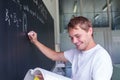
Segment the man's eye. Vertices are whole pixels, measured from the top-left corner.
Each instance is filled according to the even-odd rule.
[[[73,37],[70,37],[71,40],[73,40]]]
[[[80,35],[76,35],[76,38],[80,38]]]

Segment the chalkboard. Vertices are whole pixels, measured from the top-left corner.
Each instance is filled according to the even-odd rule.
[[[27,71],[32,68],[39,67],[49,70],[51,70],[53,67],[55,63],[46,57],[30,42],[28,38],[27,33],[32,30],[36,31],[38,34],[38,40],[42,42],[44,44],[52,49],[54,49],[54,21],[47,9],[42,1],[43,0],[0,0],[0,80],[23,80],[24,77]]]

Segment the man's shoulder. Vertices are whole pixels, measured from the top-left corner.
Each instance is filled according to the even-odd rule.
[[[74,53],[79,51],[79,50],[75,48],[71,48],[73,49],[70,49],[63,52],[74,52]]]

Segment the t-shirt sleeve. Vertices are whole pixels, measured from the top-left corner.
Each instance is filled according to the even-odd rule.
[[[72,63],[73,62],[74,54],[75,50],[73,49],[69,50],[68,50],[64,52],[64,55],[67,60]]]

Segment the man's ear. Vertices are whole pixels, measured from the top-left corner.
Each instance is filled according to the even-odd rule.
[[[90,27],[88,33],[89,31],[89,34],[93,35],[93,29],[94,28]]]

